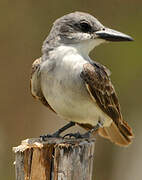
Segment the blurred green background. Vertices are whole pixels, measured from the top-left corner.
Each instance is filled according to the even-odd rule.
[[[96,180],[141,180],[142,178],[142,129],[142,94],[142,32],[142,1],[138,0],[111,0],[107,1],[83,0],[51,0],[53,1],[45,0],[38,1],[36,0],[26,0],[22,1],[16,0],[0,0],[0,79],[1,77],[0,110],[1,117],[0,124],[0,180],[14,180],[14,155],[11,148],[20,144],[21,140],[31,137],[37,137],[42,134],[53,132],[66,123],[64,120],[60,119],[39,102],[34,100],[31,95],[29,89],[30,70],[33,60],[41,56],[41,50],[42,42],[48,34],[54,20],[63,15],[75,11],[82,11],[90,13],[99,19],[103,24],[107,26],[123,32],[132,36],[136,40],[133,42],[103,44],[91,52],[91,57],[107,66],[112,72],[112,80],[114,84],[120,100],[122,110],[124,117],[133,128],[135,135],[134,143],[127,148],[121,148],[97,136],[94,172]],[[80,128],[76,126],[76,131]]]

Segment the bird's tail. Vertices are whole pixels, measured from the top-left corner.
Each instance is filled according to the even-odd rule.
[[[118,145],[122,146],[126,146],[130,144],[131,144],[133,136],[132,130],[129,126],[125,121],[122,122],[116,125],[113,121],[109,127],[106,127],[100,128],[98,132],[100,136],[101,136],[108,139],[112,142]]]
[[[132,130],[126,122],[124,121],[116,125],[114,121],[113,121],[109,127],[107,127],[99,128],[98,133],[101,136],[120,146],[126,146],[130,144],[131,144],[133,136]],[[79,125],[87,130],[92,129],[93,127],[89,125],[81,124],[79,124]]]

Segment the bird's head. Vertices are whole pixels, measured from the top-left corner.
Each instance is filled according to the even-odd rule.
[[[96,46],[104,42],[114,41],[112,42],[121,41],[133,41],[132,37],[129,36],[125,34],[111,29],[106,27],[99,22],[96,18],[91,15],[87,13],[79,12],[75,12],[66,15],[60,18],[55,21],[51,31],[47,39],[47,41],[56,39],[55,40],[60,42],[62,44],[83,47],[87,49],[88,53]]]

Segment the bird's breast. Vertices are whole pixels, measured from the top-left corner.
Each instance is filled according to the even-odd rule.
[[[44,95],[46,99],[52,108],[61,116],[70,121],[74,121],[80,123],[89,123],[92,125],[96,125],[100,116],[103,115],[104,117],[103,113],[97,105],[91,98],[86,88],[84,81],[81,79],[80,74],[86,61],[76,56],[74,56],[70,57],[72,58],[68,57],[65,58],[60,61],[56,61],[53,68],[49,71],[46,70],[46,65],[43,71],[42,73],[41,71],[41,88]]]
[[[74,105],[76,101],[78,102],[82,100],[85,100],[88,94],[86,90],[85,85],[80,76],[83,66],[86,62],[85,61],[80,59],[75,56],[67,56],[61,60],[57,60],[54,65],[54,69],[52,67],[50,71],[47,71],[45,66],[43,73],[42,71],[41,76],[41,85],[44,96],[47,98],[49,103],[57,109],[61,108],[61,110],[63,106],[74,106]]]

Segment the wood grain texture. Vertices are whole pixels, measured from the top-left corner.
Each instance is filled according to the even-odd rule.
[[[93,162],[95,142],[95,138],[85,139],[54,139],[49,138],[46,142],[43,142],[38,139],[28,139],[22,142],[20,146],[12,148],[15,153],[15,162],[16,180],[78,180],[76,179],[83,180],[92,180],[93,166]]]

